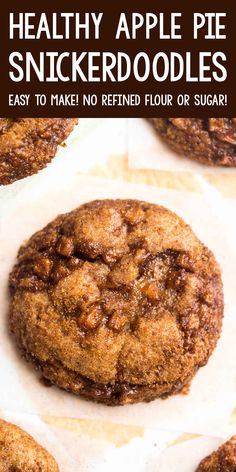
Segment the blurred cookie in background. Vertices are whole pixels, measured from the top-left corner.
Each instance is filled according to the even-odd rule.
[[[45,167],[54,157],[57,151],[58,145],[62,144],[72,131],[74,127],[77,123],[79,119],[61,118],[0,118],[0,185],[6,185],[18,180],[36,173]]]
[[[59,472],[59,469],[54,458],[27,433],[17,426],[0,419],[0,472],[30,472],[28,471],[37,472]]]
[[[216,451],[201,461],[196,471],[197,472],[236,472],[236,436],[233,436],[230,440],[225,443]]]
[[[150,120],[158,133],[171,148],[179,154],[193,159],[201,163],[212,166],[217,166],[232,167],[236,166],[236,118],[210,118],[206,119],[198,118],[151,118]]]

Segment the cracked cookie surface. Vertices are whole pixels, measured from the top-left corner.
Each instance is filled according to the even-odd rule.
[[[150,120],[161,137],[178,153],[207,165],[231,167],[236,166],[236,118],[210,118],[206,119],[194,118],[152,118]]]
[[[59,472],[58,467],[53,457],[43,448],[27,433],[17,426],[0,419],[0,472]]]
[[[199,241],[190,228],[174,213],[161,206],[134,200],[102,200],[88,203],[69,213],[59,216],[42,230],[37,233],[19,250],[17,262],[10,276],[11,305],[10,310],[10,328],[24,356],[35,364],[45,378],[71,392],[112,405],[152,400],[157,397],[164,397],[177,392],[193,377],[198,368],[206,363],[215,346],[220,334],[223,314],[223,296],[220,270],[212,253]]]
[[[56,153],[58,145],[62,144],[69,135],[78,121],[77,119],[61,118],[0,118],[0,185],[6,185],[18,180],[36,173],[45,167],[52,160]]]
[[[196,471],[197,472],[236,472],[236,436],[233,436],[230,440],[225,443],[216,451],[201,461]]]

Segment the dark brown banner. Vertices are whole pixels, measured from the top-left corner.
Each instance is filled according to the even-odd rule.
[[[195,2],[177,1],[144,1],[142,6],[130,1],[109,2],[103,0],[82,2],[69,1],[63,2],[42,0],[40,4],[22,0],[21,2],[11,1],[2,5],[0,18],[1,116],[61,117],[65,116],[98,117],[123,117],[194,116],[198,117],[236,116],[235,81],[235,9],[231,3],[208,0]]]

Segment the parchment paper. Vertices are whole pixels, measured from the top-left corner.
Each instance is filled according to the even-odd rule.
[[[236,402],[235,388],[236,356],[236,320],[235,313],[236,297],[234,271],[236,263],[235,242],[236,233],[234,217],[236,209],[234,200],[224,200],[207,185],[204,196],[171,190],[157,189],[143,185],[136,185],[99,179],[86,176],[75,175],[73,179],[66,180],[59,190],[55,189],[48,178],[44,188],[30,186],[14,198],[14,205],[6,204],[0,224],[0,292],[1,309],[0,328],[0,376],[4,388],[1,392],[1,405],[3,409],[17,412],[91,419],[177,431],[212,435],[221,437],[227,435],[229,416]],[[18,248],[22,242],[60,213],[71,210],[83,202],[98,198],[127,198],[137,198],[161,204],[176,212],[190,224],[200,239],[213,250],[222,268],[225,294],[225,316],[222,336],[206,367],[199,370],[192,383],[191,390],[187,396],[181,395],[174,396],[166,400],[157,400],[148,404],[129,405],[122,407],[108,407],[83,400],[60,390],[55,387],[46,388],[39,382],[36,372],[20,358],[14,344],[8,335],[7,328],[8,295],[7,288],[7,278],[14,262]]]
[[[214,167],[201,164],[175,152],[159,137],[151,123],[143,119],[132,119],[127,120],[128,132],[128,151],[129,167],[132,169],[146,169],[167,171],[176,172],[187,172],[207,174],[236,174],[236,169],[232,168]]]
[[[188,435],[184,435],[178,438],[175,444],[173,443],[166,447],[164,451],[159,455],[157,464],[157,472],[195,472],[197,467],[202,459],[203,459],[214,451],[229,438],[220,439],[209,437],[183,438]],[[150,468],[150,472],[155,469]]]
[[[47,419],[41,418],[35,415],[29,415],[9,412],[0,410],[0,416],[7,421],[16,424],[33,436],[35,440],[49,451],[57,461],[61,472],[105,472],[127,470],[141,472],[195,472],[197,466],[203,458],[218,448],[228,437],[220,438],[170,432],[162,430],[129,428],[129,426],[122,426],[114,424],[109,425],[101,422],[84,422],[77,420],[71,420],[63,418],[56,420],[55,418]]]

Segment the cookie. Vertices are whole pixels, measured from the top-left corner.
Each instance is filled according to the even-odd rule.
[[[4,421],[0,419],[0,472],[60,472],[54,459],[46,450],[36,443],[34,439],[28,434],[18,427],[10,423]]]
[[[223,304],[221,273],[213,254],[199,241],[190,228],[178,216],[162,206],[134,200],[102,200],[88,203],[69,213],[59,216],[41,231],[32,236],[28,242],[20,248],[17,262],[10,276],[11,305],[10,310],[10,329],[25,358],[33,362],[44,378],[68,391],[111,405],[147,401],[177,393],[189,382],[199,368],[206,363],[215,346],[221,331]]]
[[[233,436],[229,441],[225,443],[216,451],[201,461],[196,471],[197,472],[236,472],[236,436]]]
[[[236,118],[210,118],[206,119],[196,118],[154,118],[150,120],[159,134],[171,147],[176,152],[198,161],[198,162],[212,166],[220,166],[231,167],[236,166]]]
[[[0,118],[0,185],[6,185],[18,180],[36,173],[45,167],[52,160],[56,153],[58,145],[63,143],[73,129],[78,120],[76,119],[54,118]]]

